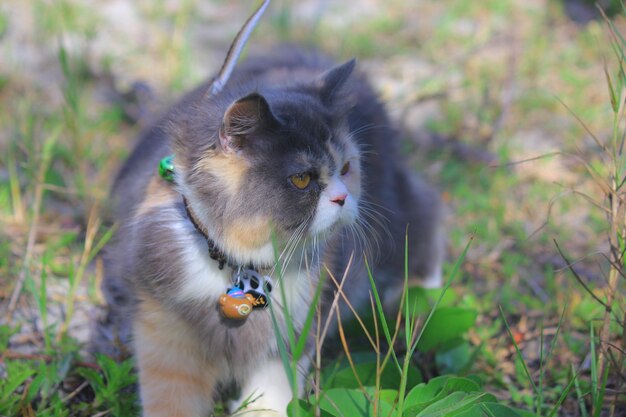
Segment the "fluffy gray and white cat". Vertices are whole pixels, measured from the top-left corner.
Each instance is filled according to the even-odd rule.
[[[266,281],[265,294],[272,306],[283,334],[288,319],[300,333],[324,264],[338,277],[342,277],[349,258],[355,256],[343,289],[357,308],[369,300],[369,283],[362,258],[367,256],[378,286],[391,302],[404,281],[404,239],[408,231],[410,274],[436,286],[440,280],[443,254],[442,207],[438,194],[404,167],[395,133],[380,102],[362,75],[354,72],[354,60],[338,66],[317,53],[282,47],[241,63],[222,88],[213,91],[209,82],[189,94],[142,136],[113,186],[114,215],[121,228],[107,250],[104,289],[109,309],[93,336],[94,349],[114,355],[128,347],[136,356],[143,416],[208,416],[216,399],[229,387],[235,387],[234,408],[251,396],[258,399],[247,406],[252,415],[284,415],[292,394],[280,358],[269,308],[255,308],[242,321],[226,317],[219,302],[226,292],[237,285],[240,271],[249,270]],[[173,154],[174,180],[169,182],[158,174],[159,160]],[[284,317],[282,303],[287,302],[293,317]],[[277,276],[277,257],[282,265],[282,276]],[[334,290],[331,286],[324,294],[327,302]]]

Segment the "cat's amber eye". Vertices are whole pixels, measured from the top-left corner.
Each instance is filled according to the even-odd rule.
[[[340,172],[340,173],[342,176],[347,174],[349,172],[350,168],[350,163],[348,160],[343,166]]]
[[[292,184],[301,190],[307,188],[311,181],[311,175],[308,173],[302,173],[300,174],[294,175],[290,177]]]

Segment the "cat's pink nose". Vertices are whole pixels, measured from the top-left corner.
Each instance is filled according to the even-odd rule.
[[[336,197],[331,200],[331,202],[338,204],[339,206],[343,206],[347,197],[347,193],[343,193]]]

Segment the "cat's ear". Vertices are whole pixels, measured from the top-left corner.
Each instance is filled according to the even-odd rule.
[[[320,98],[324,103],[328,104],[332,103],[340,91],[342,87],[348,79],[354,70],[356,63],[356,59],[353,58],[345,63],[332,68],[322,75],[318,81]]]
[[[235,151],[241,147],[248,136],[259,131],[272,129],[279,123],[272,113],[271,109],[266,99],[261,95],[257,93],[252,93],[232,103],[226,111],[224,115],[219,133],[220,143],[224,151]]]

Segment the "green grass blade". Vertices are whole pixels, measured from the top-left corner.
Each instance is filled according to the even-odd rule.
[[[307,337],[313,322],[314,317],[317,310],[318,304],[326,278],[325,274],[320,277],[316,290],[314,297],[308,311],[307,316],[300,335],[293,352],[293,356],[295,361],[299,360],[306,346]]]
[[[609,364],[604,367],[604,375],[601,376],[602,378],[599,385],[599,389],[597,397],[597,401],[594,405],[594,416],[599,417],[603,408],[607,382],[608,382],[608,377],[610,368]]]
[[[437,300],[433,306],[427,318],[421,328],[418,336],[415,340],[413,344],[407,353],[407,355],[412,355],[416,348],[427,326],[435,311],[438,307],[448,289],[458,274],[461,266],[464,261],[470,246],[473,241],[474,237],[473,234],[469,240],[460,256],[456,261],[451,272],[450,276],[447,281],[442,291]]]
[[[272,233],[272,243],[274,252],[274,256],[276,263],[276,272],[278,277],[278,281],[276,287],[280,288],[280,293],[282,305],[281,308],[286,319],[285,321],[287,329],[287,332],[289,343],[292,348],[296,346],[296,341],[295,332],[292,321],[287,319],[291,317],[291,316],[284,287],[281,283],[283,279],[283,266],[280,257],[278,249],[278,244],[275,237],[275,233]]]
[[[93,259],[107,243],[113,236],[117,228],[115,225],[108,229],[102,236],[95,246],[91,250],[89,254],[88,253],[87,263],[90,263]]]
[[[546,359],[546,363],[549,362],[555,349],[559,334],[562,327],[564,317],[568,307],[568,303],[566,303],[562,310],[561,314],[556,330],[553,340],[551,342],[550,349],[547,354]]]
[[[579,383],[578,378],[573,378],[574,382],[575,389],[577,396],[579,406],[581,413],[581,417],[588,417],[585,400]],[[572,373],[576,375],[575,370],[573,364],[571,366]]]
[[[291,362],[288,354],[287,347],[285,340],[281,332],[279,324],[274,309],[274,303],[270,303],[270,313],[276,337],[279,353],[289,381],[291,383],[295,381],[295,377],[293,369],[290,365]],[[286,320],[287,322],[290,320]]]
[[[405,339],[407,342],[407,348],[409,347],[408,345],[412,339],[412,335],[413,333],[411,323],[414,319],[416,319],[415,315],[409,315],[410,313],[408,291],[408,229],[405,238],[404,265],[404,298],[405,320]]]
[[[559,398],[550,411],[547,417],[552,417],[556,415],[559,410],[559,408],[563,402],[567,397],[574,386],[578,386],[578,380],[579,372],[575,371],[572,364],[572,377],[561,394]]]
[[[536,413],[541,415],[541,411],[543,407],[543,386],[544,368],[545,370],[544,363],[544,350],[543,346],[544,342],[544,326],[542,320],[540,327],[540,352],[539,365],[540,369],[539,378],[539,382],[538,386],[539,390],[537,397],[536,408]]]
[[[590,349],[591,363],[590,368],[591,388],[591,392],[592,404],[594,411],[594,417],[595,415],[595,406],[598,400],[598,381],[597,358],[595,346],[595,334],[593,326],[593,322],[590,322]]]
[[[48,327],[48,322],[47,289],[47,256],[43,256],[41,263],[42,265],[40,277],[40,289],[38,297],[38,304],[39,308],[40,318],[42,322],[43,329],[44,343],[46,351],[49,352],[51,349],[51,344],[50,333]]]
[[[538,389],[530,374],[530,372],[528,368],[521,352],[518,345],[513,336],[512,332],[508,323],[505,317],[504,312],[500,304],[499,307],[500,313],[510,338],[513,343],[518,357],[521,361],[523,368],[524,372],[532,386],[534,394],[538,395]]]
[[[275,303],[271,302],[269,306],[271,317],[280,357],[294,396],[298,396],[297,379],[297,363],[293,356],[289,357],[288,347],[286,343],[276,316],[275,307]],[[272,242],[274,253],[274,257],[276,261],[276,270],[278,278],[277,286],[281,289],[280,290],[282,304],[281,308],[288,335],[289,346],[293,353],[296,346],[295,333],[290,313],[284,286],[280,282],[283,278],[283,270],[279,255],[278,248],[274,233],[272,233]]]
[[[383,331],[388,344],[392,347],[392,339],[382,305],[379,294],[377,290],[371,270],[367,259],[365,259],[365,263],[367,271],[375,301],[376,307],[383,327]],[[400,372],[402,372],[402,368],[395,352],[391,347],[392,356],[397,367]]]

